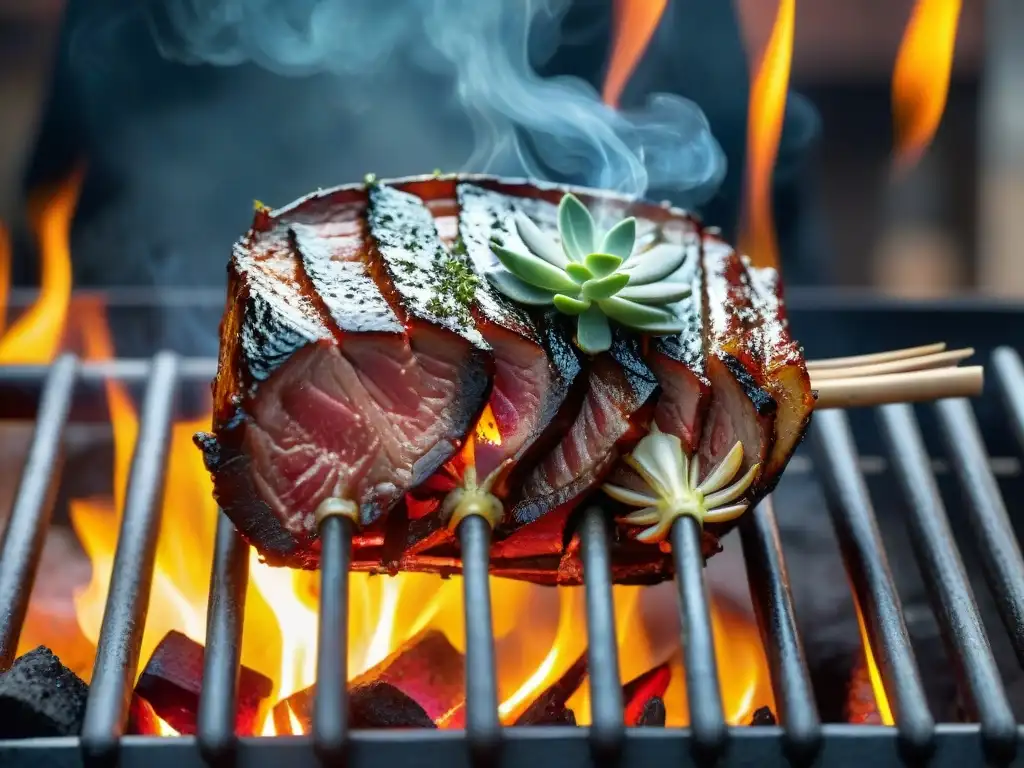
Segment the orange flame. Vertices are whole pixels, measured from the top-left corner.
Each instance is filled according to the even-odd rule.
[[[617,109],[621,95],[648,45],[667,5],[667,0],[616,0],[614,7],[613,28],[613,46],[610,61],[603,88],[602,97],[605,104]]]
[[[865,622],[859,603],[854,595],[854,601],[865,659],[880,718],[884,725],[893,725],[894,721],[890,705],[872,649]]]
[[[759,67],[751,85],[748,113],[746,203],[746,225],[743,232],[741,248],[751,259],[756,266],[778,266],[779,257],[771,203],[771,181],[783,124],[793,47],[795,19],[795,0],[779,0],[775,21]]]
[[[892,102],[895,142],[895,166],[898,171],[903,171],[917,163],[934,136],[945,108],[949,85],[961,6],[961,0],[917,0],[905,30],[894,68],[892,83]]]
[[[0,338],[0,361],[8,363],[40,363],[52,360],[60,349],[71,292],[72,278],[70,251],[70,227],[79,192],[82,175],[78,172],[52,192],[36,194],[30,201],[29,212],[37,238],[41,261],[41,285],[39,298]],[[0,228],[0,307],[0,331],[2,331],[7,289],[10,272],[10,247],[6,232]]]
[[[2,340],[6,323],[7,303],[7,297],[11,280],[11,248],[10,237],[6,227],[0,221],[0,340]]]
[[[209,413],[174,423],[170,438],[167,473],[149,609],[143,633],[140,669],[166,634],[174,629],[201,643],[204,639],[208,592],[218,511],[212,496],[210,478],[191,439],[194,432],[209,427]],[[582,589],[553,589],[510,580],[491,578],[502,721],[510,723],[585,650],[585,609]],[[349,598],[349,675],[356,678],[427,628],[440,629],[458,651],[464,648],[463,591],[459,579],[409,573],[390,577],[352,574]],[[317,573],[269,568],[252,552],[242,643],[242,663],[274,680],[273,703],[315,683],[318,585]],[[80,637],[42,625],[33,627],[33,638],[50,646],[59,656],[82,657],[81,643],[96,645],[104,609],[139,422],[130,394],[123,384],[111,380],[105,385],[114,444],[112,498],[82,498],[71,501],[71,523],[91,564],[91,580],[73,596]],[[43,252],[43,292],[36,304],[57,314],[34,310],[18,322],[19,339],[29,339],[50,357],[60,348],[70,285],[69,225],[77,186],[67,185],[35,219]],[[722,663],[720,673],[728,717],[731,723],[747,723],[754,708],[772,704],[770,684],[757,630],[750,616],[716,600],[713,605],[715,643]],[[645,587],[615,587],[616,622],[623,680],[633,679],[659,663],[672,662],[674,678],[666,698],[669,724],[682,725],[688,721],[676,630],[658,641],[651,617],[675,614],[667,605],[654,612],[640,610]],[[110,359],[115,352],[102,303],[75,301],[76,324],[81,331],[84,355],[91,360]],[[499,444],[501,437],[492,413],[485,409],[472,439]],[[589,722],[589,692],[585,684],[570,703],[582,724]],[[258,731],[267,736],[277,733],[269,706]],[[288,711],[289,733],[300,734],[303,727],[294,711]],[[177,735],[170,725],[157,723],[162,735]],[[661,592],[674,600],[673,590]]]

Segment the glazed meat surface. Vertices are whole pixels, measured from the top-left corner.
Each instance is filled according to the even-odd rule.
[[[446,496],[466,482],[466,468],[495,479],[493,491],[504,510],[491,547],[495,573],[545,584],[577,584],[582,578],[576,523],[583,508],[600,502],[612,516],[624,511],[599,491],[604,481],[635,485],[639,479],[621,461],[652,426],[679,438],[686,453],[699,457],[703,477],[739,442],[743,447],[743,470],[761,467],[744,501],[753,504],[773,488],[806,429],[815,400],[800,348],[790,334],[777,271],[754,268],[716,233],[680,209],[635,202],[591,190],[572,189],[600,223],[636,215],[638,249],[685,253],[684,265],[670,279],[688,284],[690,295],[672,307],[685,326],[680,334],[643,338],[616,328],[611,349],[589,357],[574,347],[572,322],[553,309],[515,304],[491,286],[486,274],[501,267],[490,246],[493,239],[524,250],[514,223],[515,214],[525,215],[542,231],[557,239],[557,203],[569,188],[482,176],[434,176],[342,187],[315,193],[279,210],[261,209],[231,255],[211,432],[197,435],[220,507],[270,564],[314,569],[318,564],[317,509],[333,498],[355,500],[360,510],[352,567],[381,573],[401,570],[458,573],[460,552],[442,511]],[[620,583],[654,583],[672,576],[671,558],[657,546],[635,540],[635,532],[618,526],[613,539],[613,578]],[[707,526],[704,553],[711,556],[728,526]]]

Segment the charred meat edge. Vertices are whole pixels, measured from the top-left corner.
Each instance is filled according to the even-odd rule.
[[[259,236],[318,207],[329,212],[335,206],[365,203],[367,192],[363,186],[352,185],[309,195],[278,211],[257,210],[251,231],[238,243],[230,268],[227,306],[221,326],[222,341],[218,372],[213,384],[215,434],[199,434],[196,438],[215,481],[215,497],[246,537],[271,564],[314,569],[318,565],[319,541],[299,540],[286,529],[256,491],[250,469],[251,460],[241,449],[247,415],[243,407],[257,395],[258,385],[295,352],[313,342],[328,343],[334,334],[325,327],[321,317],[330,315],[322,303],[323,297],[303,286],[304,295],[311,296],[319,311],[310,313],[308,305],[299,309],[301,321],[288,323],[288,314],[299,308],[276,306],[260,293],[252,291],[252,276],[245,271],[248,252]],[[462,437],[474,422],[489,390],[489,351],[474,341],[463,383],[462,424],[454,426]],[[453,454],[456,446],[452,444],[425,457],[417,468],[417,482]],[[386,280],[386,270],[379,262],[371,271],[378,283],[384,282],[394,307],[400,298]],[[369,531],[357,535],[355,546],[358,551],[363,542],[370,547],[380,540],[379,534]],[[266,349],[243,349],[245,338],[261,337]],[[400,324],[385,329],[390,332],[403,332]],[[304,281],[309,277],[300,269],[295,277]],[[420,320],[410,315],[406,317],[412,327]],[[277,355],[269,360],[267,350]]]

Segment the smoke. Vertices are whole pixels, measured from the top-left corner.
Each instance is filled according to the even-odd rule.
[[[642,110],[617,112],[605,106],[592,86],[576,77],[540,78],[533,68],[554,52],[566,0],[232,0],[162,0],[148,19],[158,47],[164,58],[185,63],[230,66],[254,63],[279,75],[336,74],[352,92],[353,105],[392,84],[407,84],[423,74],[450,77],[452,97],[472,124],[475,142],[461,169],[575,182],[641,197],[650,187],[665,191],[694,206],[715,193],[726,172],[725,157],[698,105],[672,94],[653,94]]]

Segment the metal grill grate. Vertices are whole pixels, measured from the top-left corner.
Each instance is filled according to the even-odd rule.
[[[607,524],[599,508],[589,509],[580,528],[584,564],[592,714],[591,728],[500,729],[498,720],[494,646],[487,575],[490,530],[481,519],[467,518],[459,530],[464,563],[467,719],[465,732],[347,732],[346,706],[347,581],[352,529],[341,517],[323,527],[318,685],[312,738],[235,739],[234,714],[249,553],[226,518],[219,521],[210,591],[204,677],[196,738],[123,737],[149,599],[171,427],[180,385],[210,379],[215,362],[162,353],[151,359],[87,364],[65,355],[49,367],[0,367],[0,386],[30,388],[41,381],[33,440],[0,552],[0,670],[12,663],[59,481],[61,444],[77,386],[112,377],[145,385],[140,424],[81,738],[0,743],[0,766],[75,765],[120,757],[121,765],[149,767],[236,763],[247,766],[349,763],[356,766],[506,764],[568,765],[712,762],[767,765],[818,762],[824,765],[902,764],[932,758],[936,766],[1011,760],[1020,737],[944,508],[914,410],[903,404],[877,409],[878,424],[907,505],[915,552],[929,585],[933,608],[960,668],[973,725],[935,725],[927,703],[847,415],[838,411],[816,413],[810,435],[816,470],[825,490],[841,551],[893,711],[896,728],[821,724],[793,609],[785,560],[770,498],[747,516],[741,527],[742,546],[778,709],[780,727],[728,728],[724,719],[697,526],[691,519],[674,526],[673,536],[690,725],[689,729],[626,729],[614,627]],[[963,488],[988,581],[1018,656],[1024,662],[1024,564],[969,402],[956,400],[933,404],[950,459]],[[1001,347],[989,364],[1014,432],[1024,451],[1024,367],[1016,351]]]

